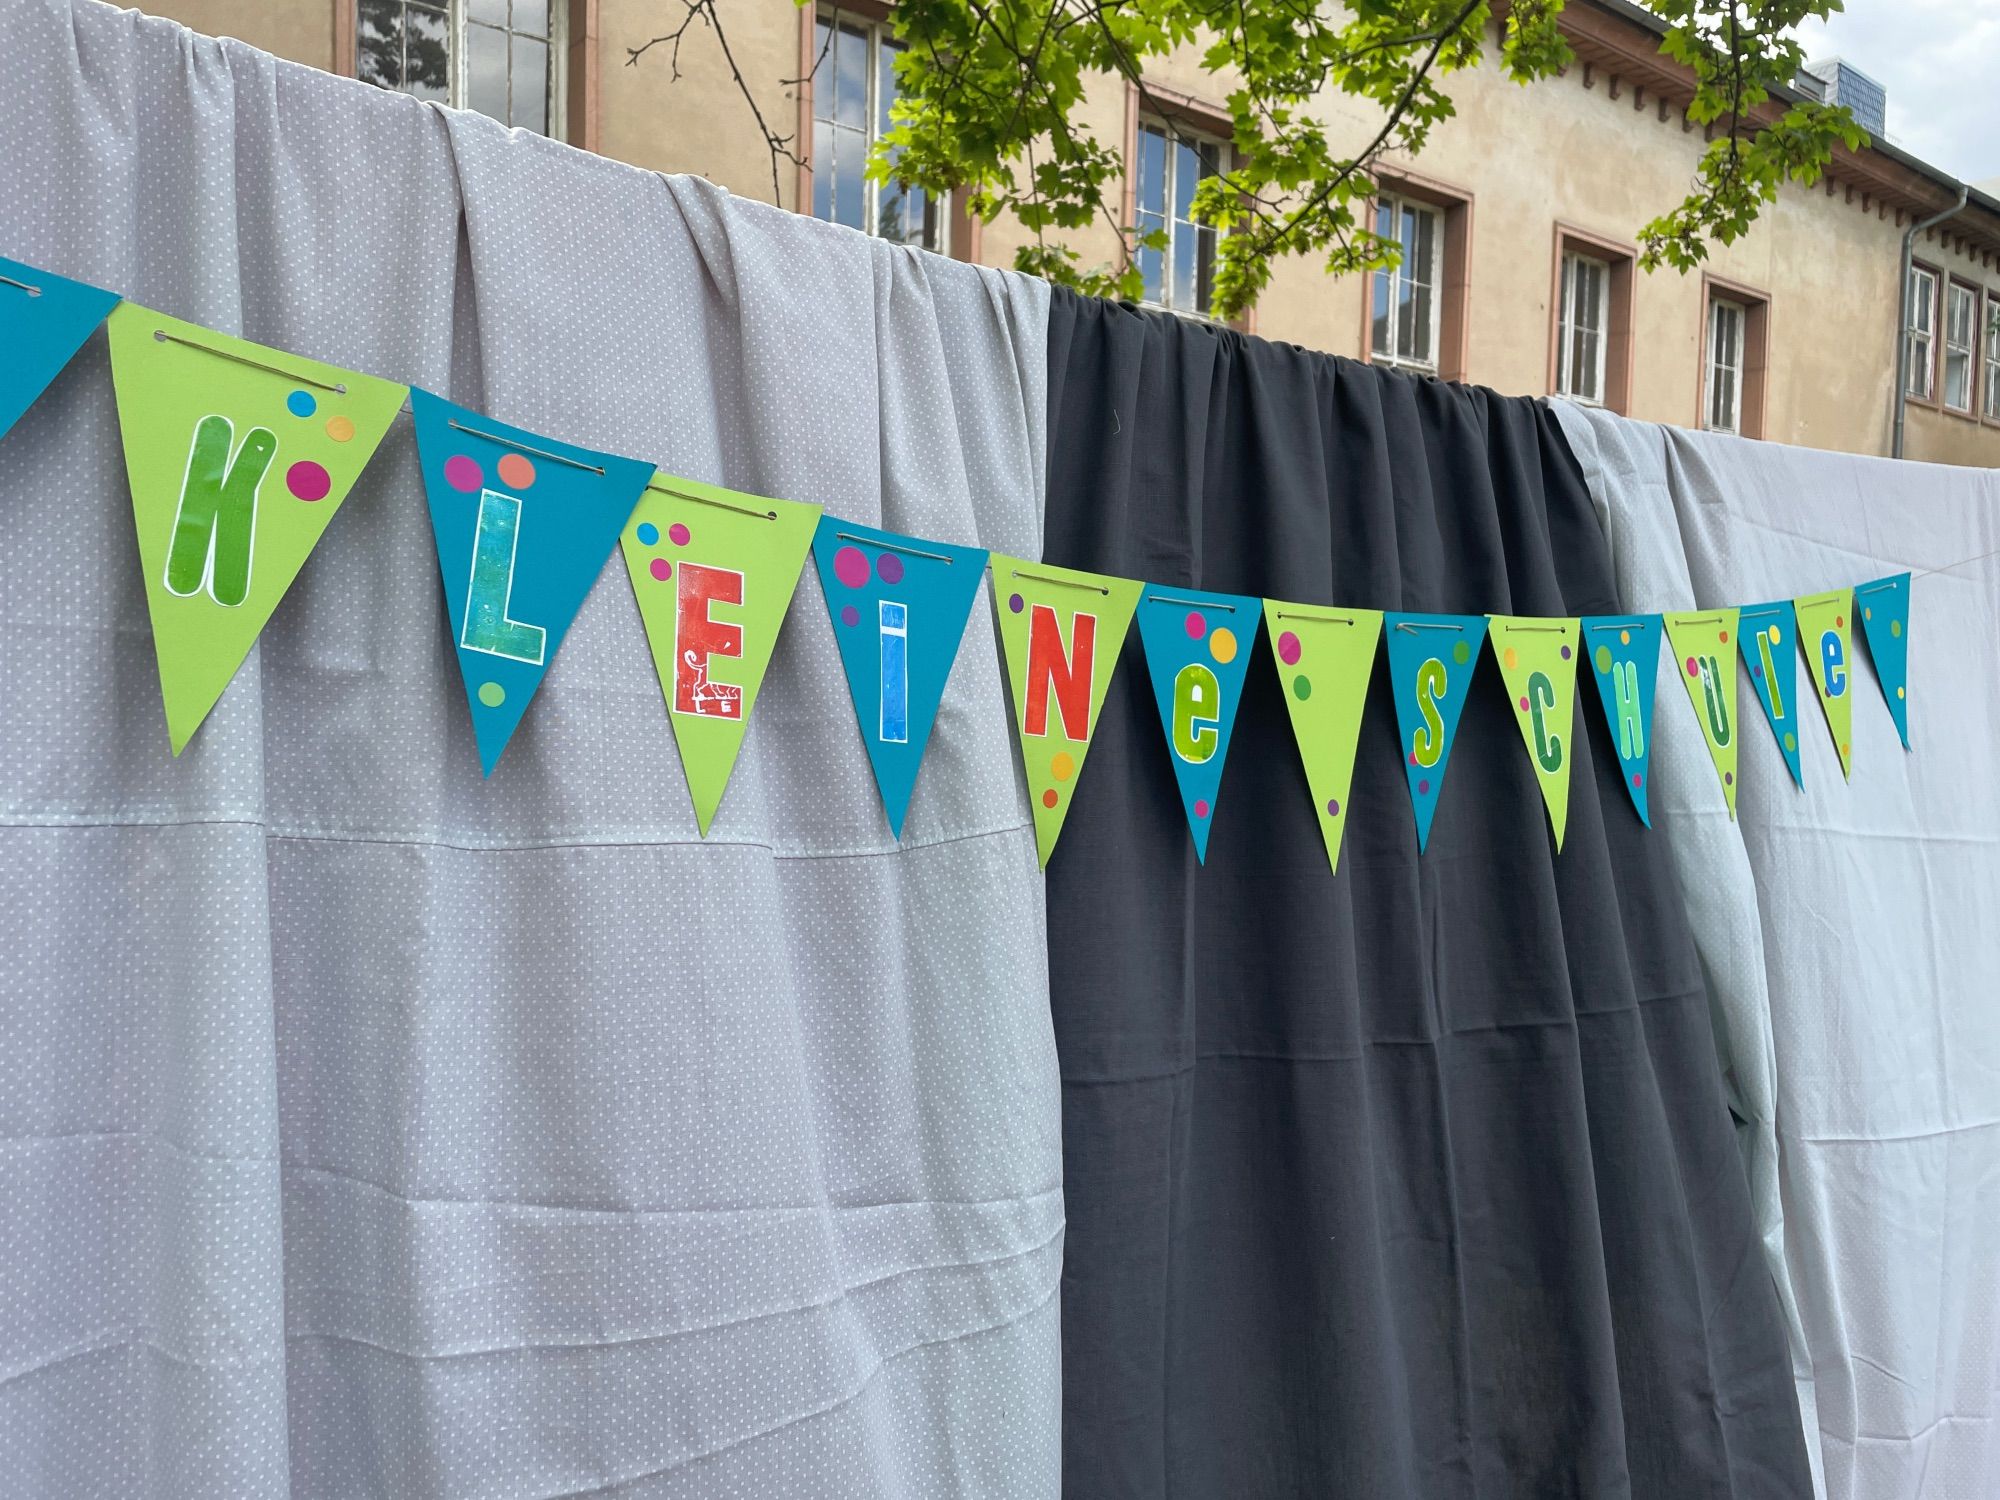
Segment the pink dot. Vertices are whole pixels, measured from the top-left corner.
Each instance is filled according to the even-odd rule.
[[[1330,816],[1335,817],[1339,816],[1340,810],[1340,802],[1336,799],[1330,799],[1326,805],[1327,813]]]
[[[689,529],[685,524],[677,522],[668,527],[668,537],[675,546],[687,546],[692,536]]]
[[[1634,772],[1631,779],[1634,787],[1638,788],[1643,786],[1643,774],[1638,772]]]
[[[655,558],[650,565],[650,572],[655,579],[664,581],[670,578],[672,573],[672,566],[665,558]]]
[[[1191,639],[1200,640],[1206,632],[1207,626],[1204,616],[1198,611],[1190,611],[1185,620],[1185,626],[1186,632]]]
[[[1427,778],[1419,781],[1418,786],[1418,790],[1420,794],[1428,794],[1430,789],[1430,784]]]
[[[901,581],[905,570],[900,558],[893,554],[885,552],[878,557],[876,565],[877,573],[883,582],[892,585]]]
[[[1293,632],[1287,631],[1280,636],[1277,646],[1278,654],[1282,662],[1287,665],[1296,665],[1301,656],[1301,646],[1298,638]]]
[[[1520,710],[1527,713],[1530,709],[1530,701],[1524,696],[1519,701]]]
[[[1686,670],[1691,677],[1699,676],[1699,668],[1695,658],[1689,657],[1686,663]]]
[[[848,545],[840,548],[834,556],[834,572],[839,582],[850,588],[859,588],[868,582],[869,568],[866,556],[856,546]]]
[[[1195,817],[1204,819],[1209,816],[1210,806],[1206,799],[1197,799],[1194,805]]]
[[[842,607],[841,618],[843,624],[850,627],[857,625],[860,617],[857,609],[851,605]]]
[[[1411,751],[1408,758],[1410,765],[1414,766],[1418,764],[1416,753]]]
[[[467,492],[480,488],[483,482],[483,474],[479,464],[467,455],[459,454],[447,459],[444,466],[444,475],[448,483],[457,490]]]
[[[286,474],[287,487],[294,496],[303,501],[311,502],[320,500],[329,493],[331,486],[330,476],[324,466],[309,460],[302,460],[291,465]]]

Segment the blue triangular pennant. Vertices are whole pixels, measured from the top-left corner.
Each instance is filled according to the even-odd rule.
[[[655,468],[649,463],[576,447],[507,425],[414,387],[410,393],[416,438],[454,641],[466,688],[483,772],[490,775],[553,660],[567,630],[599,575]]]
[[[1622,773],[1621,778],[1642,822],[1649,828],[1648,791],[1652,720],[1662,629],[1659,615],[1584,617],[1581,622],[1583,651],[1592,671]]]
[[[1908,672],[1908,640],[1912,574],[1905,572],[1860,585],[1856,590],[1856,604],[1861,612],[1862,628],[1882,692],[1904,748],[1909,749],[1907,692]]]
[[[874,771],[892,833],[899,838],[937,711],[985,568],[986,551],[900,535],[823,515],[812,542],[815,561],[856,710],[857,722]]]
[[[1401,751],[1414,805],[1420,852],[1425,849],[1457,726],[1489,627],[1485,616],[1388,613],[1384,618],[1392,693],[1401,735]]]
[[[1142,594],[1136,618],[1169,750],[1199,860],[1203,861],[1220,783],[1251,652],[1261,620],[1262,600],[1256,597],[1196,592],[1180,588],[1148,586]]]
[[[1795,784],[1803,788],[1800,758],[1800,705],[1797,692],[1797,619],[1791,600],[1781,600],[1740,607],[1738,633],[1741,651],[1758,698]]]
[[[0,438],[7,433],[120,301],[120,295],[0,257],[0,347],[6,354],[0,361]]]

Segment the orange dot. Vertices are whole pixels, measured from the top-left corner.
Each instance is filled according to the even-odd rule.
[[[1835,624],[1837,628],[1844,628],[1844,617],[1837,615],[1836,617]]]
[[[527,457],[518,453],[509,453],[499,459],[497,465],[498,476],[509,489],[521,490],[532,486],[536,477],[535,467]]]
[[[325,425],[326,434],[330,440],[343,443],[351,440],[355,434],[355,426],[352,420],[344,415],[336,415],[328,419]]]
[[[1057,805],[1059,800],[1057,792],[1052,788],[1044,791],[1042,801],[1045,808],[1054,809]]]
[[[1517,652],[1515,648],[1509,647],[1504,650],[1504,664],[1510,671],[1517,666]]]
[[[1729,633],[1726,629],[1719,632],[1719,641],[1725,645],[1729,640]]]

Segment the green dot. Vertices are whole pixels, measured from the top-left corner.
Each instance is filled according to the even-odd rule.
[[[1462,639],[1455,644],[1453,651],[1454,661],[1460,664],[1464,664],[1469,660],[1470,652],[1469,644]]]
[[[1902,634],[1902,623],[1900,619],[1895,619],[1890,622],[1890,630],[1893,637],[1900,638]]]
[[[1301,701],[1309,699],[1312,691],[1312,685],[1308,677],[1302,674],[1294,678],[1293,689],[1296,696]]]
[[[477,695],[480,702],[490,708],[497,708],[504,703],[506,695],[501,685],[495,682],[489,681],[484,683],[478,688]]]
[[[1613,662],[1612,656],[1607,646],[1599,646],[1595,654],[1595,663],[1598,671],[1602,673],[1608,673],[1611,669]]]
[[[1789,752],[1795,752],[1797,748],[1795,735],[1789,731],[1784,734],[1784,741],[1785,749]]]

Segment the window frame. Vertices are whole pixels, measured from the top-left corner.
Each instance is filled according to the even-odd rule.
[[[1703,359],[1704,387],[1700,424],[1704,429],[1734,435],[1742,435],[1748,336],[1749,308],[1727,296],[1713,296],[1708,299],[1707,325]],[[1719,355],[1721,324],[1725,312],[1735,319],[1734,362],[1725,364]],[[1717,376],[1725,372],[1730,376],[1729,397],[1730,407],[1726,423],[1716,420]]]
[[[1634,345],[1633,328],[1634,276],[1637,257],[1635,246],[1560,220],[1553,226],[1553,249],[1548,310],[1549,344],[1546,387],[1550,395],[1594,405],[1622,414],[1629,413],[1632,385]],[[1600,391],[1595,399],[1565,395],[1571,356],[1566,346],[1570,284],[1565,272],[1566,261],[1574,255],[1604,265],[1606,272],[1604,324],[1599,341]]]
[[[2000,425],[2000,296],[1991,287],[1982,287],[1981,292],[1981,317],[1979,335],[1982,398],[1978,405],[1981,421]]]
[[[1579,247],[1564,250],[1559,270],[1560,293],[1557,314],[1557,363],[1556,394],[1584,405],[1606,406],[1612,264]],[[1595,352],[1590,373],[1592,390],[1588,395],[1577,388],[1574,351],[1581,320],[1577,315],[1581,294],[1582,272],[1587,266],[1593,273],[1601,291],[1595,322],[1584,331],[1596,335]]]
[[[1943,274],[1939,267],[1913,260],[1910,266],[1910,289],[1902,333],[1907,353],[1903,396],[1905,400],[1932,407],[1938,406],[1941,382],[1939,366],[1940,344],[1938,324],[1942,298]],[[1929,323],[1920,330],[1916,321],[1918,301],[1913,288],[1919,279],[1927,280],[1931,289]],[[1915,341],[1920,338],[1924,341],[1925,356],[1921,361],[1916,357]],[[1910,384],[1920,373],[1922,377],[1922,389],[1912,390]]]
[[[1445,267],[1449,218],[1448,210],[1438,204],[1386,186],[1369,205],[1369,222],[1375,225],[1385,205],[1399,224],[1403,211],[1414,211],[1433,220],[1429,277],[1416,284],[1427,285],[1431,293],[1427,331],[1429,357],[1409,356],[1396,348],[1384,353],[1374,342],[1375,287],[1382,278],[1388,281],[1391,316],[1387,325],[1393,342],[1397,321],[1393,315],[1399,286],[1405,278],[1406,263],[1375,269],[1368,274],[1366,356],[1371,362],[1417,374],[1437,375],[1443,365],[1444,307],[1448,291]]]
[[[1212,309],[1213,273],[1219,254],[1221,235],[1214,227],[1198,225],[1174,213],[1177,148],[1187,145],[1198,154],[1204,146],[1214,151],[1213,176],[1229,170],[1231,148],[1227,140],[1166,113],[1141,111],[1134,119],[1127,165],[1129,212],[1127,220],[1133,236],[1134,264],[1140,252],[1136,246],[1140,214],[1148,212],[1140,203],[1139,142],[1149,130],[1163,137],[1164,182],[1160,214],[1170,238],[1162,256],[1162,300],[1141,296],[1142,305],[1204,321],[1219,321]],[[1206,264],[1197,248],[1197,303],[1195,307],[1178,307],[1170,300],[1174,251],[1178,227],[1207,240]],[[1206,298],[1200,290],[1205,283],[1208,290]]]
[[[1954,275],[1944,280],[1939,336],[1937,396],[1940,409],[1949,414],[1971,418],[1979,411],[1979,378],[1981,371],[1981,290],[1977,284]],[[1954,352],[1964,352],[1966,377],[1965,401],[1962,406],[1952,404],[1948,391],[1951,357]],[[1970,299],[1971,307],[1967,344],[1960,346],[1952,342],[1952,307],[1960,296]]]
[[[1769,366],[1770,296],[1763,290],[1706,272],[1702,274],[1702,307],[1696,376],[1696,425],[1706,430],[1722,430],[1709,425],[1711,368],[1715,304],[1728,303],[1741,311],[1736,436],[1763,438]]]
[[[570,142],[573,128],[570,73],[577,59],[571,33],[572,0],[548,0],[548,33],[545,39],[549,60],[546,101],[548,129],[535,132],[555,141]],[[464,42],[471,25],[499,31],[502,36],[534,34],[493,27],[469,17],[469,0],[403,0],[405,10],[410,2],[446,15],[449,43],[446,105],[478,113],[469,103],[469,50]],[[359,80],[359,30],[363,0],[336,0],[336,71]],[[595,140],[587,139],[575,143],[594,150]],[[516,128],[492,115],[486,115],[507,128]],[[594,41],[588,21],[584,33]],[[594,134],[586,124],[583,134],[588,137]],[[509,80],[511,106],[511,66]]]

